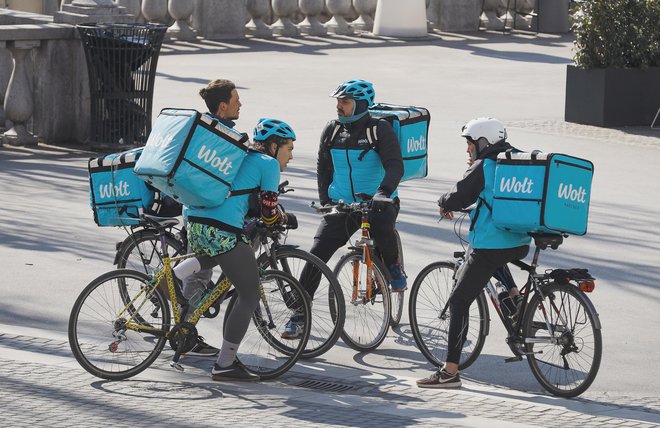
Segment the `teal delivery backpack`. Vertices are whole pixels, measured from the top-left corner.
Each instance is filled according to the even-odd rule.
[[[430,120],[430,115],[427,109],[419,107],[403,106],[380,103],[369,108],[370,115],[374,118],[387,120],[391,123],[400,142],[404,166],[404,173],[401,182],[413,179],[426,177],[428,172],[428,132]],[[371,137],[368,131],[367,136],[376,141],[375,129],[371,129]],[[369,142],[374,146],[374,141]]]
[[[494,224],[501,229],[520,232],[563,233],[583,236],[587,230],[588,214],[594,165],[590,161],[562,154],[542,153],[537,151],[530,153],[508,151],[499,154],[497,159],[492,214]]]
[[[90,202],[94,215],[94,219],[98,226],[126,226],[140,223],[140,215],[144,209],[151,207],[154,201],[155,192],[149,188],[145,182],[135,175],[133,171],[136,161],[142,153],[142,147],[125,152],[107,155],[102,157],[90,159],[88,163],[90,190]]]
[[[148,183],[186,206],[199,208],[220,206],[229,195],[231,185],[237,174],[243,159],[247,156],[248,136],[223,125],[209,115],[186,109],[163,109],[156,120],[143,152],[135,166],[135,173]]]

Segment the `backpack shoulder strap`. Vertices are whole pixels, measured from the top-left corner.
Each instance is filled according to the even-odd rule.
[[[366,134],[369,145],[366,149],[362,151],[358,157],[358,160],[362,160],[365,155],[372,149],[377,151],[377,147],[378,139],[377,134],[378,120],[372,120],[372,123],[368,126],[366,130]]]
[[[250,194],[254,192],[260,191],[260,187],[254,187],[254,188],[235,190],[231,190],[229,196],[229,197]]]
[[[332,142],[333,142],[338,132],[341,125],[338,121],[332,121],[332,126],[327,129],[329,130],[325,133],[323,142],[325,146],[329,148],[332,146]]]

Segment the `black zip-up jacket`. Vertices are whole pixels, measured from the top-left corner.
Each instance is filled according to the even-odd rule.
[[[485,185],[483,166],[483,159],[496,159],[498,154],[505,151],[514,148],[507,142],[501,142],[485,148],[476,160],[465,173],[462,179],[458,181],[452,190],[442,195],[438,201],[438,205],[447,212],[451,211],[455,211],[466,208],[476,202]]]
[[[351,124],[341,124],[339,129],[332,142],[328,141],[338,121],[330,121],[325,127],[321,135],[317,164],[317,181],[319,196],[319,200],[322,205],[329,204],[331,200],[328,195],[328,189],[333,180],[334,167],[330,151],[333,148],[364,150],[368,147],[367,128],[371,126],[377,121],[377,136],[376,149],[386,173],[379,186],[376,194],[388,197],[396,190],[404,171],[401,150],[398,139],[390,123],[384,120],[373,119],[368,113],[366,116]],[[354,168],[359,167],[359,165],[350,165]]]

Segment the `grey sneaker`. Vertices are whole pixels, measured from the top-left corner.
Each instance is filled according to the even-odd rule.
[[[455,388],[461,386],[461,382],[460,377],[458,372],[453,375],[446,371],[443,366],[443,368],[439,369],[427,378],[421,379],[416,381],[417,386],[421,388]]]
[[[261,379],[258,375],[248,372],[242,364],[235,359],[234,362],[229,366],[225,368],[221,368],[216,362],[211,371],[213,381],[257,381]]]

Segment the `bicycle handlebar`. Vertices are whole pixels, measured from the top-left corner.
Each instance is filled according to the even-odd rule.
[[[315,202],[311,202],[309,206],[320,214],[331,214],[346,213],[368,211],[372,209],[373,196],[363,193],[357,193],[355,196],[365,200],[359,202],[347,203],[340,199],[336,204],[331,204],[323,206],[317,206]],[[394,203],[393,199],[389,198],[382,198],[378,201],[390,204]]]
[[[287,180],[284,181],[278,185],[278,194],[284,194],[290,192],[292,192],[296,189],[288,189],[285,187],[289,185],[289,181]]]

